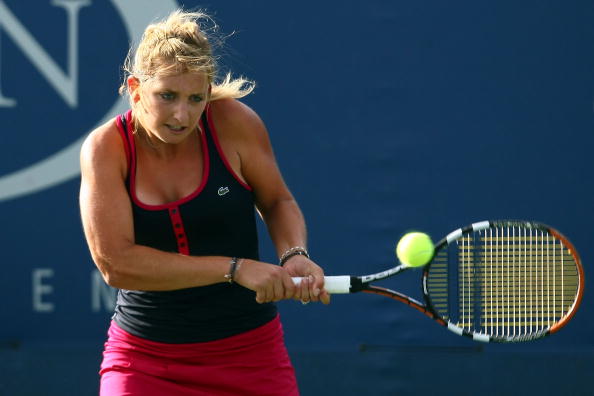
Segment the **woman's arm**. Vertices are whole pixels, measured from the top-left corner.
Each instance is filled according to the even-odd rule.
[[[113,122],[99,128],[86,139],[81,151],[81,174],[80,207],[83,226],[92,257],[107,283],[114,287],[135,290],[169,290],[209,284],[224,280],[227,258],[215,257],[201,259],[175,254],[168,253],[135,244],[131,205],[125,184],[125,178],[127,165],[122,142]],[[195,265],[197,260],[202,261],[200,266]]]
[[[229,142],[228,146],[235,147],[239,158],[240,174],[253,189],[257,207],[265,222],[279,257],[290,248],[298,246],[306,247],[307,237],[305,222],[299,206],[287,187],[276,162],[266,128],[259,116],[247,106],[235,100],[213,101],[214,117],[220,130],[225,130],[224,134]],[[313,277],[311,281],[303,282],[295,297],[300,299],[317,301],[321,297],[324,302],[328,302],[328,295],[323,290],[323,270],[312,261],[302,256],[294,256],[285,263],[284,267],[291,276]],[[232,133],[232,137],[227,136]]]

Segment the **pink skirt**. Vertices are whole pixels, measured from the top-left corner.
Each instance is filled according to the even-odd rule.
[[[100,371],[101,377],[100,396],[157,396],[299,396],[294,370],[285,347],[281,322],[278,316],[274,320],[258,328],[242,334],[211,342],[184,344],[170,344],[151,341],[131,335],[112,322],[109,330]]]

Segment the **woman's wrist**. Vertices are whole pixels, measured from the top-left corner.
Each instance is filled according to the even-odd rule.
[[[236,277],[236,275],[240,268],[243,262],[243,258],[232,257],[229,264],[229,269],[228,273],[224,275],[225,280],[226,279],[228,283],[233,283]]]

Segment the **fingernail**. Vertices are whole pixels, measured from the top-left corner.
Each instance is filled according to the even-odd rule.
[[[320,289],[319,288],[315,288],[313,291],[314,296],[317,296],[315,297],[319,296],[320,292]]]

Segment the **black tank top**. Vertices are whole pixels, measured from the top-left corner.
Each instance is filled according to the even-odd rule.
[[[115,119],[124,141],[128,162],[127,184],[132,204],[136,244],[147,246],[164,251],[196,256],[213,255],[259,259],[253,190],[238,178],[227,161],[220,147],[208,106],[200,121],[203,156],[203,174],[202,183],[194,193],[177,201],[161,205],[146,205],[139,201],[135,193],[136,156],[131,124],[131,111]],[[169,343],[186,343],[212,341],[241,333],[259,327],[276,317],[277,309],[274,303],[258,304],[255,300],[255,293],[237,284],[225,282],[207,286],[168,291],[145,291],[119,290],[113,319],[123,329],[134,335],[155,341]]]

